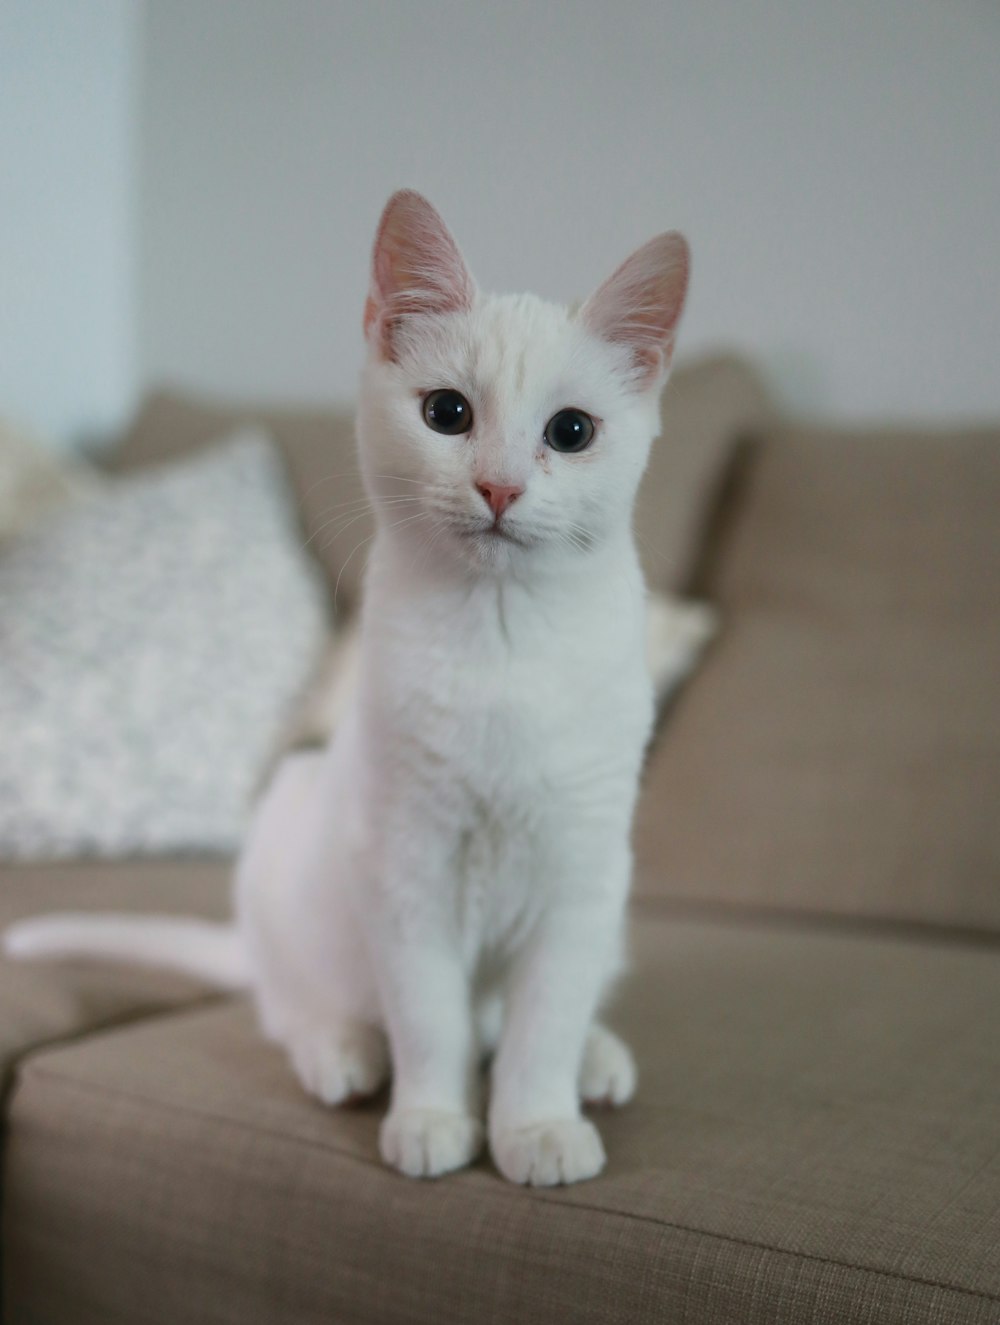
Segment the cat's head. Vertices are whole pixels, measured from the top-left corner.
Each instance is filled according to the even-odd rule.
[[[416,192],[400,191],[389,199],[376,234],[364,323],[369,352],[361,389],[359,428],[362,469],[382,527],[418,546],[433,547],[474,567],[501,571],[528,558],[577,556],[627,529],[637,488],[659,425],[659,395],[668,371],[688,282],[689,248],[678,232],[662,234],[639,248],[574,312],[530,295],[498,296],[480,293],[451,234],[434,208]]]

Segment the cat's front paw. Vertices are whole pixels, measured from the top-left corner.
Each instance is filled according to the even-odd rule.
[[[434,1177],[466,1166],[476,1158],[483,1145],[483,1128],[480,1120],[468,1115],[435,1110],[411,1109],[390,1112],[383,1122],[380,1134],[380,1151],[386,1163],[411,1177]]]
[[[636,1091],[637,1071],[634,1058],[628,1046],[616,1034],[596,1023],[588,1032],[579,1079],[579,1092],[583,1102],[590,1105],[606,1105],[621,1106],[630,1100]]]
[[[600,1136],[594,1125],[585,1119],[566,1119],[520,1127],[498,1129],[491,1138],[491,1147],[494,1159],[501,1173],[510,1181],[537,1186],[549,1186],[573,1183],[595,1177],[605,1166],[605,1153]]]

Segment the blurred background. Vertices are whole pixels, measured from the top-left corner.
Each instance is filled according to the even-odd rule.
[[[992,0],[845,0],[841,3],[734,0],[471,4],[448,0],[393,4],[346,0],[86,0],[5,0],[0,9],[0,253],[0,411],[69,447],[101,442],[120,428],[145,387],[166,380],[239,398],[350,401],[361,359],[360,318],[373,225],[389,192],[404,184],[423,190],[444,212],[484,288],[533,290],[560,300],[586,294],[632,247],[662,228],[681,227],[693,242],[696,274],[681,343],[686,355],[721,344],[750,354],[785,407],[831,418],[975,419],[1000,414],[996,347],[1000,269],[1000,10]]]

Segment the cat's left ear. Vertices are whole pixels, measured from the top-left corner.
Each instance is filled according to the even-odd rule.
[[[395,359],[395,338],[401,320],[423,314],[438,314],[464,311],[471,307],[475,294],[475,284],[456,243],[439,213],[423,196],[412,190],[400,190],[390,197],[379,222],[372,255],[371,280],[364,318],[365,335],[374,341],[383,358]]]
[[[686,239],[674,230],[655,237],[632,254],[581,307],[580,317],[591,330],[603,339],[629,349],[637,387],[640,391],[651,387],[669,367],[674,347],[677,328],[684,305],[690,270],[690,252]]]

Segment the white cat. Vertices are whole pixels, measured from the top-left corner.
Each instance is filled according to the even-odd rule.
[[[359,684],[329,750],[286,759],[260,804],[237,873],[235,927],[167,918],[56,916],[24,921],[7,932],[6,951],[19,957],[81,952],[167,964],[254,992],[264,1032],[284,1045],[305,1088],[331,1105],[376,1091],[392,1070],[392,1100],[379,1137],[383,1158],[406,1174],[431,1177],[469,1164],[484,1143],[479,1064],[492,1055],[487,1131],[495,1164],[511,1181],[555,1185],[593,1177],[606,1160],[598,1130],[581,1115],[581,1100],[623,1104],[634,1092],[636,1072],[629,1048],[593,1018],[622,961],[624,909],[631,875],[630,824],[654,707],[644,655],[645,591],[630,528],[634,498],[659,421],[658,405],[688,284],[688,247],[679,233],[663,234],[639,249],[575,313],[531,297],[480,294],[442,218],[422,196],[406,190],[390,198],[378,229],[364,322],[369,349],[358,419],[360,460],[378,520],[363,609]]]

